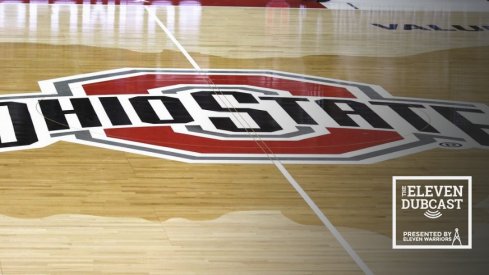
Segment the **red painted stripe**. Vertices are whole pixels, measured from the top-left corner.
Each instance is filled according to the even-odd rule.
[[[351,93],[344,88],[326,85],[265,76],[247,75],[196,75],[192,74],[186,75],[148,74],[150,75],[145,75],[107,81],[83,85],[85,91],[87,95],[103,95],[126,94],[147,94],[148,89],[164,87],[180,84],[200,84],[209,85],[209,89],[212,89],[212,84],[233,85],[248,85],[287,91],[294,95],[303,96],[337,97],[348,98],[355,98]]]
[[[319,8],[324,9],[325,7],[313,0],[148,0],[144,1],[132,0],[0,0],[0,3],[22,3],[51,4],[99,4],[108,5],[148,5],[171,6],[218,6],[241,7],[263,7],[286,8]]]
[[[107,136],[114,138],[148,144],[202,153],[231,154],[264,154],[263,150],[254,141],[218,140],[177,133],[174,132],[170,126],[163,126],[159,127],[148,127],[126,128],[109,129],[105,130]],[[328,128],[331,134],[297,141],[264,141],[274,154],[339,154],[354,151],[392,142],[401,140],[402,138],[398,133],[390,131],[352,129]]]

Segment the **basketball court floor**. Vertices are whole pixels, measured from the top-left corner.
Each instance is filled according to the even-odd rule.
[[[485,274],[489,268],[489,131],[489,1],[412,1],[412,6],[392,1],[333,1],[321,4],[310,1],[38,1],[0,1],[0,274]],[[472,249],[393,249],[393,176],[472,176]],[[456,107],[466,111],[449,111]]]

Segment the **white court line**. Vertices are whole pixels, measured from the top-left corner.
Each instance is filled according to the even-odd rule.
[[[274,158],[270,159],[277,168],[292,186],[295,189],[325,226],[337,240],[363,272],[368,275],[373,275],[373,273],[370,269],[354,250],[351,246],[320,209],[308,194],[304,190],[300,185],[291,175],[282,163]],[[192,65],[195,69],[201,71],[200,67],[175,37],[149,8],[146,5],[145,8],[148,13],[157,23]]]
[[[312,199],[303,189],[297,181],[292,177],[288,171],[281,162],[277,161],[273,161],[276,167],[280,170],[283,175],[300,195],[326,227],[332,234],[360,268],[364,273],[368,275],[372,275],[373,273],[363,260],[359,256],[354,250],[351,246],[331,222],[324,214]]]
[[[167,35],[170,39],[187,59],[196,70],[201,70],[201,68],[183,47],[173,35],[159,19],[154,12],[149,9],[148,6],[144,6],[150,17],[151,17],[155,20],[160,27]]]

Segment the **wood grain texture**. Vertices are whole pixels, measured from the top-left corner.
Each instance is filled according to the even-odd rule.
[[[489,20],[489,14],[484,12],[477,13],[449,12],[397,11],[351,11],[280,9],[253,9],[181,7],[176,7],[175,11],[160,7],[155,7],[158,16],[162,22],[168,22],[173,27],[175,36],[187,51],[217,56],[247,59],[252,58],[268,58],[301,57],[313,55],[328,55],[384,57],[409,56],[429,52],[448,49],[484,46],[489,43],[489,30],[483,28]],[[479,32],[464,31],[404,30],[404,24],[416,25],[423,28],[429,28],[428,25],[436,25],[441,29],[448,29],[453,25],[460,25],[471,31],[470,25],[480,26],[483,31]],[[387,27],[391,24],[398,24],[397,29],[392,31],[377,27],[372,24],[380,24]],[[192,15],[184,22],[179,22],[174,15]],[[206,63],[201,61],[200,66],[207,67]]]
[[[192,274],[334,274],[361,274],[349,257],[341,248],[332,235],[328,234],[321,226],[304,226],[291,222],[277,211],[249,211],[229,213],[215,220],[197,221],[176,218],[158,222],[132,218],[109,218],[79,215],[60,215],[39,219],[17,219],[0,216],[0,258],[2,262],[2,274]]]
[[[321,274],[360,274],[359,269],[273,165],[190,164],[61,142],[41,149],[0,154],[0,273],[5,274]],[[489,32],[461,32],[389,31],[373,27],[371,23],[396,24],[480,25],[488,23],[487,13],[321,11],[218,8],[155,8],[158,16],[201,66],[210,68],[271,69],[380,85],[394,96],[400,96],[489,103],[488,83],[489,67]],[[478,274],[487,268],[489,211],[486,204],[489,196],[487,167],[489,152],[482,150],[446,150],[438,149],[370,165],[286,165],[288,169],[376,274]],[[122,67],[190,68],[190,64],[142,9],[107,6],[37,6],[0,4],[0,94],[8,94],[40,91],[36,81]],[[436,251],[391,251],[391,177],[395,175],[470,175],[474,177],[474,249],[470,251],[443,253]]]

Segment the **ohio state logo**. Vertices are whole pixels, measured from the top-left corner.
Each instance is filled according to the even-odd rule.
[[[159,157],[192,162],[265,162],[271,159],[294,163],[371,163],[438,147],[463,148],[487,148],[489,144],[489,108],[484,104],[392,97],[379,86],[273,71],[247,70],[132,69],[128,68],[42,81],[40,94],[9,95],[0,97],[0,152],[43,147],[61,140]]]

